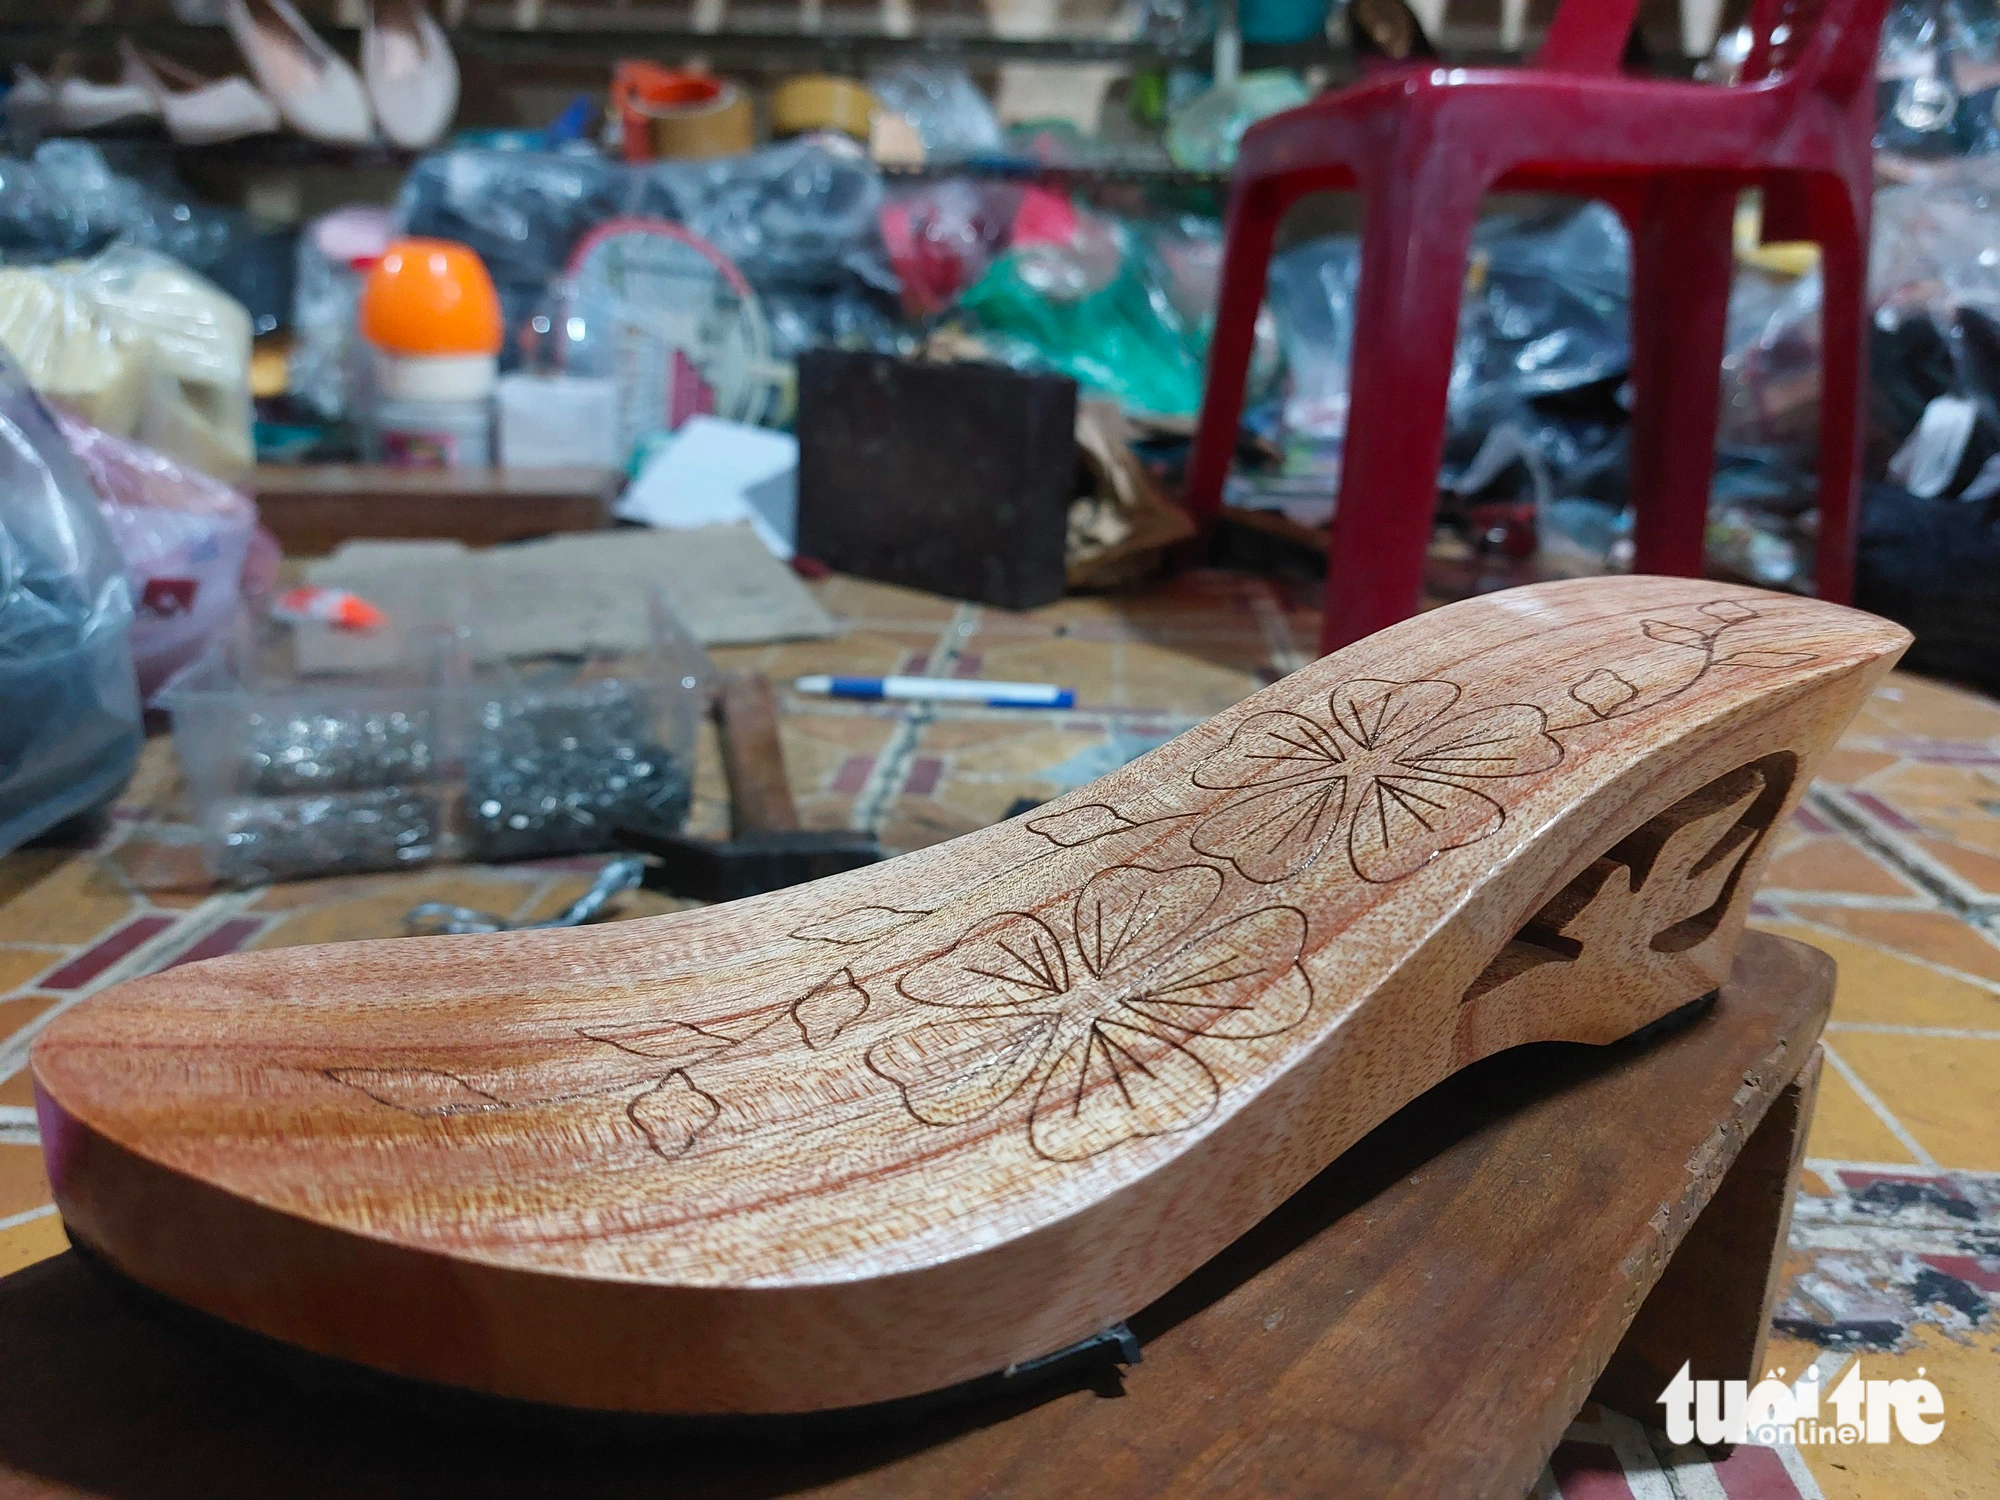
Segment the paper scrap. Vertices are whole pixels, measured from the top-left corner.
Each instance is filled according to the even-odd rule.
[[[792,434],[704,415],[691,418],[649,460],[615,507],[619,518],[662,528],[684,529],[748,523],[775,558],[788,559],[793,555],[796,533],[798,445]]]

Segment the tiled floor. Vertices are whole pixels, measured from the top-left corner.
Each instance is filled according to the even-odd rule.
[[[1835,1379],[1857,1358],[1869,1380],[1927,1375],[1944,1393],[1947,1425],[1939,1442],[1788,1451],[1742,1447],[1719,1465],[1611,1413],[1587,1409],[1536,1490],[1566,1500],[1764,1500],[1768,1497],[2000,1497],[2000,1053],[2000,705],[1911,677],[1894,677],[1863,710],[1785,835],[1756,904],[1758,925],[1810,941],[1836,957],[1841,974],[1770,1360],[1793,1380],[1810,1368]],[[792,700],[784,743],[804,818],[813,827],[873,826],[892,847],[919,847],[992,822],[1020,798],[1040,800],[1091,779],[1303,663],[1318,622],[1260,579],[1209,573],[1128,598],[1074,600],[1021,616],[837,578],[819,587],[847,628],[839,640],[715,652],[719,665],[789,678],[805,671],[908,671],[1061,681],[1079,689],[1073,712],[1032,713]],[[169,747],[154,743],[103,844],[89,852],[29,851],[0,860],[0,1276],[64,1247],[42,1172],[24,1063],[32,1032],[56,1010],[119,979],[221,951],[393,934],[410,905],[435,898],[527,917],[565,904],[589,879],[579,862],[337,879],[223,893],[204,885]],[[721,829],[727,797],[709,744],[697,780],[696,827]],[[637,893],[620,914],[662,910],[672,902]]]

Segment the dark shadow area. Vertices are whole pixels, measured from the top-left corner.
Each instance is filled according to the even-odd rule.
[[[1119,1396],[1121,1351],[1114,1342],[1084,1348],[1024,1374],[995,1376],[912,1400],[797,1418],[672,1419],[607,1416],[513,1402],[386,1376],[292,1349],[172,1304],[74,1250],[0,1280],[0,1324],[9,1358],[0,1367],[0,1465],[9,1494],[31,1476],[58,1490],[141,1500],[273,1500],[277,1497],[464,1497],[777,1496],[862,1473],[1047,1403]],[[1511,1115],[1618,1066],[1665,1031],[1683,1029],[1707,1013],[1705,997],[1634,1038],[1605,1049],[1552,1043],[1512,1050],[1465,1069],[1385,1122],[1237,1243],[1129,1321],[1141,1341],[1151,1341],[1195,1317],[1447,1150],[1499,1129]]]

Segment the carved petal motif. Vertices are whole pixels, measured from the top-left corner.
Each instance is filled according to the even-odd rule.
[[[1198,923],[1222,888],[1222,875],[1213,867],[1194,864],[1161,872],[1132,866],[1114,866],[1093,877],[1078,895],[1074,910],[1074,930],[1083,964],[1095,976],[1130,970],[1185,934]]]
[[[1060,1022],[1054,1013],[1017,1012],[959,1017],[927,1023],[873,1045],[865,1056],[871,1070],[899,1086],[910,1113],[925,1124],[959,1125],[989,1113],[1017,1090],[1042,1063]]]
[[[1305,915],[1293,908],[1282,907],[1259,910],[1220,927],[1169,957],[1148,977],[1142,991],[1124,1003],[1152,1023],[1194,1034],[1240,1039],[1272,1035],[1291,1028],[1304,1018],[1312,1002],[1311,984],[1299,963],[1307,932]]]
[[[1189,836],[1194,851],[1230,861],[1246,879],[1265,884],[1287,880],[1309,866],[1335,832],[1346,802],[1348,779],[1338,775],[1325,779],[1289,783],[1239,797],[1202,820]]]
[[[1462,690],[1454,683],[1436,680],[1421,680],[1407,683],[1383,680],[1357,679],[1336,687],[1328,700],[1335,724],[1360,749],[1371,750],[1389,746],[1418,733],[1449,710],[1458,699]]]
[[[910,998],[926,1004],[983,1010],[1032,1003],[1063,993],[1070,987],[1068,964],[1057,936],[1042,920],[1028,913],[1006,912],[982,922],[957,943],[915,966],[899,980],[899,988]]]
[[[1466,714],[1428,729],[1395,752],[1396,764],[1424,774],[1473,779],[1508,778],[1546,772],[1561,761],[1561,745],[1546,733],[1546,717],[1540,709],[1513,703]]]
[[[671,1159],[684,1154],[721,1113],[716,1099],[695,1087],[684,1072],[675,1071],[633,1100],[626,1113],[659,1155]]]
[[[1208,789],[1233,789],[1338,773],[1344,754],[1338,738],[1322,725],[1301,714],[1283,709],[1255,714],[1239,725],[1226,744],[1197,766],[1191,776],[1196,785]]]
[[[498,1107],[502,1101],[451,1072],[427,1068],[381,1069],[359,1068],[338,1068],[327,1070],[328,1077],[364,1093],[383,1104],[415,1114],[439,1117],[462,1112]]]
[[[1061,847],[1072,847],[1140,825],[1102,804],[1086,804],[1064,812],[1050,814],[1030,819],[1026,825],[1029,829]]]
[[[810,1048],[817,1050],[828,1045],[865,1012],[869,1004],[868,994],[855,980],[851,970],[844,969],[817,986],[792,1006],[791,1014],[802,1038]]]
[[[1031,1114],[1030,1139],[1041,1155],[1058,1161],[1087,1158],[1130,1139],[1172,1133],[1197,1125],[1213,1111],[1220,1090],[1208,1066],[1178,1043],[1153,1032],[1108,1018],[1098,1020],[1063,1054],[1036,1096]]]
[[[880,906],[864,906],[857,909],[805,924],[791,933],[795,939],[850,945],[867,943],[923,919],[931,913]]]
[[[1491,835],[1505,819],[1500,805],[1482,793],[1446,781],[1391,773],[1375,776],[1361,796],[1349,828],[1349,853],[1355,871],[1365,880],[1382,884],[1409,876],[1442,851],[1472,843]]]
[[[715,1035],[678,1021],[636,1023],[611,1027],[581,1029],[580,1034],[588,1039],[609,1045],[627,1053],[655,1060],[676,1068],[690,1067],[733,1045],[730,1038]]]

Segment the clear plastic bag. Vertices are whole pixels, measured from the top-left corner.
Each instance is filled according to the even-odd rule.
[[[130,651],[132,604],[121,560],[88,479],[18,369],[0,351],[0,701],[8,710],[0,718],[0,853],[111,800],[130,778],[142,741],[140,710]]]
[[[1229,82],[1215,85],[1172,114],[1166,136],[1167,150],[1175,165],[1189,171],[1226,172],[1234,166],[1241,139],[1250,126],[1267,117],[1305,104],[1313,96],[1300,77],[1286,70],[1273,69],[1246,73]]]
[[[631,211],[671,218],[717,247],[761,292],[778,287],[828,287],[854,278],[893,291],[896,285],[882,248],[877,221],[885,194],[880,170],[858,147],[821,138],[802,138],[706,161],[654,163],[637,169]]]
[[[1274,256],[1269,264],[1267,296],[1288,368],[1282,419],[1286,436],[1318,444],[1338,443],[1345,437],[1360,247],[1351,235],[1311,240]]]
[[[924,145],[926,161],[945,164],[1003,150],[1006,140],[991,104],[963,68],[904,61],[870,73],[869,88],[884,109],[904,118]]]
[[[137,439],[225,480],[246,474],[254,461],[249,371],[252,332],[247,312],[218,288],[162,253],[116,245],[86,263],[0,269],[0,341],[20,364],[36,390],[65,404],[102,430]]]
[[[43,142],[28,160],[0,156],[0,259],[12,263],[39,262],[88,256],[116,242],[160,252],[199,271],[210,272],[241,251],[256,236],[244,215],[197,201],[185,193],[174,195],[113,170],[99,147],[80,140],[58,139]]]
[[[744,154],[698,162],[616,163],[595,154],[547,153],[456,147],[424,157],[410,170],[396,209],[406,232],[465,242],[484,259],[501,296],[510,343],[502,363],[514,365],[514,336],[547,301],[552,283],[563,276],[573,249],[589,230],[616,216],[658,217],[678,223],[707,240],[740,269],[761,295],[800,290],[837,291],[896,290],[876,221],[884,197],[880,171],[863,153],[814,138],[769,145]]]
[[[324,418],[335,421],[346,415],[361,395],[365,350],[356,328],[356,312],[365,267],[393,239],[393,221],[387,211],[371,204],[341,208],[313,222],[298,238],[291,322],[296,340],[287,365],[287,393]]]
[[[1448,405],[1453,427],[1485,426],[1521,403],[1621,378],[1629,367],[1630,240],[1622,221],[1606,204],[1592,203],[1548,220],[1495,219],[1481,225],[1475,237],[1472,270],[1462,306]]]
[[[561,274],[573,246],[591,227],[630,210],[631,169],[596,152],[525,152],[476,147],[455,147],[421,157],[407,175],[395,210],[406,233],[459,241],[477,252],[491,274],[502,303],[510,341],[547,295],[551,281]]]
[[[256,508],[247,496],[152,449],[110,435],[60,411],[55,416],[63,437],[95,483],[105,520],[125,562],[136,613],[130,641],[141,693],[148,704],[169,675],[195,658],[237,615],[247,580],[267,586],[276,573],[277,543],[258,529]]]

